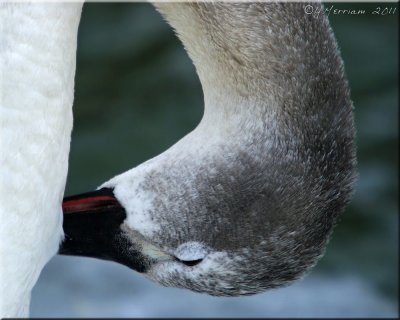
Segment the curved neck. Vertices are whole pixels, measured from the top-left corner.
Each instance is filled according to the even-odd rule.
[[[2,177],[0,188],[0,216],[1,225],[0,254],[1,258],[0,273],[0,317],[28,317],[31,290],[36,282],[43,267],[56,252],[63,234],[62,230],[61,203],[66,181],[70,136],[72,125],[72,109],[77,39],[77,31],[81,13],[82,4],[43,3],[39,4],[17,3],[0,3],[0,65],[1,85],[0,114],[1,122],[0,131]]]
[[[340,99],[347,99],[347,85],[344,79],[343,68],[327,18],[323,15],[316,17],[305,13],[304,4],[267,3],[154,3],[157,8],[176,31],[194,63],[203,87],[205,102],[205,116],[212,111],[214,118],[216,110],[223,110],[223,116],[241,113],[242,118],[251,107],[251,117],[261,119],[266,112],[291,113],[291,118],[304,113],[304,106],[312,113],[317,112],[326,107],[325,113],[333,110],[325,102],[330,99],[334,104]],[[314,2],[315,7],[321,5]]]

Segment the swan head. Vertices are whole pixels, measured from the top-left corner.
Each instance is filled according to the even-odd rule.
[[[173,151],[168,158],[168,153],[116,177],[103,185],[95,192],[64,199],[64,228],[66,237],[60,252],[69,255],[80,255],[116,261],[142,273],[147,277],[163,285],[184,288],[213,295],[224,296],[250,295],[287,284],[303,275],[322,255],[336,218],[348,200],[352,181],[351,161],[347,163],[348,169],[329,176],[317,175],[316,166],[298,161],[297,157],[281,157],[279,163],[266,160],[267,166],[263,166],[249,156],[242,155],[235,160],[242,164],[230,167],[225,161],[220,167],[214,155],[214,161],[201,160],[202,167],[194,157],[180,156]],[[332,161],[340,160],[342,149],[333,150],[330,157],[324,157],[325,163],[337,167]]]

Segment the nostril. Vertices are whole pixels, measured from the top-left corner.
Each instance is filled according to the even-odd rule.
[[[177,258],[176,259],[176,260],[182,263],[187,266],[191,266],[190,267],[198,265],[203,259],[191,260],[181,260]]]

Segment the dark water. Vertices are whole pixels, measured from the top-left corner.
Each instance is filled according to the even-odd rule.
[[[329,15],[341,49],[351,87],[356,117],[359,170],[359,178],[352,204],[342,217],[325,256],[308,277],[292,286],[252,297],[238,298],[213,298],[183,290],[163,288],[142,278],[126,268],[109,263],[87,259],[56,257],[45,269],[33,293],[32,316],[296,316],[393,316],[397,315],[398,281],[398,46],[398,15],[377,16],[370,13],[380,4],[335,4],[336,8],[367,9],[365,15]],[[202,92],[194,68],[178,40],[150,4],[91,4],[85,4],[80,30],[76,83],[75,120],[70,160],[67,195],[93,189],[111,177],[139,164],[163,151],[196,126],[202,116]]]

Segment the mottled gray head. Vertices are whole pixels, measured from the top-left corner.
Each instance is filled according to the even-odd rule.
[[[285,284],[299,277],[314,264],[323,252],[337,218],[349,200],[355,173],[355,157],[352,106],[340,56],[326,17],[307,15],[304,10],[305,4],[280,3],[234,4],[226,3],[160,4],[156,5],[177,32],[194,63],[203,86],[205,105],[204,118],[196,129],[158,157],[114,178],[102,186],[107,189],[65,201],[66,221],[64,225],[67,236],[62,253],[94,256],[118,261],[144,273],[148,277],[164,285],[180,287],[211,294],[228,296],[250,294]],[[119,218],[113,223],[97,222],[94,229],[92,219],[76,219],[94,211],[110,219]],[[93,235],[87,237],[87,225],[92,225]]]

